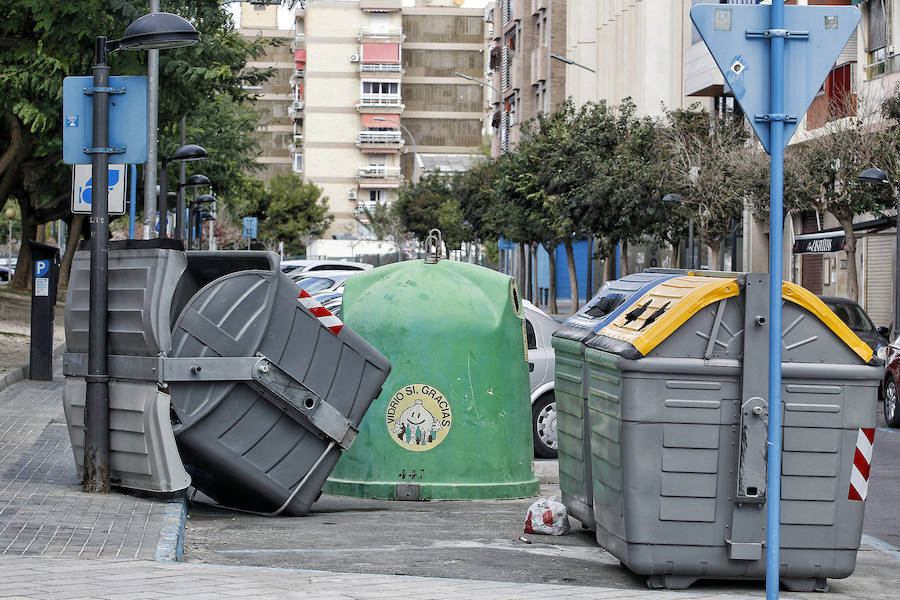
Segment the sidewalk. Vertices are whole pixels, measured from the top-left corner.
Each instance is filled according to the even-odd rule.
[[[119,558],[176,560],[179,549],[179,528],[183,522],[185,508],[183,501],[164,502],[115,493],[108,495],[84,494],[76,474],[61,402],[62,378],[58,376],[53,382],[21,381],[0,391],[0,555],[47,556],[70,558]]]

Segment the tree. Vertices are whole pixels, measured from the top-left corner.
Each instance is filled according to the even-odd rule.
[[[813,193],[809,199],[817,199],[818,206],[834,216],[844,231],[846,252],[848,259],[848,298],[858,300],[858,277],[856,255],[856,235],[852,225],[854,216],[867,213],[878,213],[895,205],[895,198],[888,186],[875,187],[858,181],[858,176],[862,170],[877,165],[888,171],[891,182],[900,175],[897,163],[897,151],[900,146],[900,133],[893,123],[885,122],[879,110],[873,103],[860,101],[858,115],[829,122],[824,125],[818,135],[800,145],[797,149],[803,170],[808,176]],[[885,106],[885,114],[890,115],[890,101]]]
[[[257,216],[262,218],[259,224],[259,238],[265,242],[277,244],[281,240],[285,245],[285,252],[292,254],[304,254],[309,241],[321,235],[328,227],[333,219],[328,213],[328,198],[322,196],[322,189],[310,182],[304,183],[301,177],[292,173],[274,175],[268,186],[267,195],[261,200],[266,204],[258,209]]]
[[[90,74],[96,35],[119,37],[127,25],[147,12],[144,0],[86,0],[75,3],[49,3],[36,0],[0,0],[4,19],[0,24],[0,68],[4,74],[0,81],[0,180],[0,198],[14,196],[19,200],[25,239],[33,238],[39,224],[58,218],[72,219],[67,208],[70,182],[69,168],[61,164],[61,119],[62,81],[65,76]],[[244,86],[259,85],[271,72],[245,68],[248,59],[261,54],[266,46],[261,40],[249,41],[239,38],[224,4],[216,0],[163,2],[161,9],[187,16],[201,33],[201,43],[195,46],[160,53],[160,128],[171,132],[171,123],[190,116],[219,94],[226,94],[236,102],[250,97]],[[113,74],[145,74],[146,52],[114,52],[108,58]],[[26,245],[19,255],[20,266],[12,285],[26,288],[30,282],[30,253]]]
[[[745,143],[748,135],[741,122],[712,115],[694,106],[690,110],[678,109],[666,112],[667,126],[665,132],[671,158],[670,183],[673,191],[681,194],[684,198],[683,215],[693,219],[701,241],[712,250],[712,264],[717,265],[722,241],[731,233],[734,221],[741,218],[745,201],[752,188],[750,180],[745,176],[746,170],[742,167],[750,150]]]
[[[412,237],[407,230],[399,213],[395,206],[382,202],[377,202],[373,210],[363,206],[363,217],[356,216],[355,220],[361,225],[371,231],[377,240],[389,242],[393,244],[397,253],[398,262],[402,260],[402,245]]]
[[[470,236],[463,224],[464,220],[461,207],[451,188],[452,179],[438,172],[427,174],[414,183],[407,181],[401,186],[398,199],[394,207],[405,229],[415,235],[417,241],[424,242],[431,229],[438,228],[448,249],[454,247],[458,248]]]

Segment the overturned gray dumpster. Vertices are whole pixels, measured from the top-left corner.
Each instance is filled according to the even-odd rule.
[[[305,515],[342,451],[352,444],[362,417],[390,371],[389,362],[368,343],[309,298],[279,270],[277,255],[264,252],[183,252],[170,241],[111,243],[110,260],[110,391],[113,482],[124,487],[160,491],[184,489],[189,483],[216,501],[236,508],[269,514]],[[77,467],[81,470],[83,447],[83,376],[86,371],[87,291],[87,274],[74,268],[67,301],[66,411]],[[123,404],[127,405],[127,418],[112,418]],[[87,263],[87,253],[78,252],[75,264]],[[130,437],[129,443],[119,443],[125,430]],[[144,396],[156,395],[151,407]],[[131,471],[135,453],[141,458]]]

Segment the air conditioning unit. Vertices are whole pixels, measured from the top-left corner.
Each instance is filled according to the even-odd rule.
[[[355,201],[358,199],[358,195],[357,191],[349,191],[348,194],[348,200]]]
[[[361,62],[360,61],[360,56],[357,54],[351,54],[350,57],[350,62],[355,63]]]

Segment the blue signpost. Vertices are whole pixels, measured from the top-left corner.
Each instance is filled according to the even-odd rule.
[[[242,237],[248,240],[248,251],[250,248],[250,240],[257,238],[258,217],[243,217],[242,222],[243,226]]]
[[[769,408],[767,469],[766,596],[768,600],[777,600],[779,591],[781,467],[782,441],[781,376],[782,346],[782,303],[783,161],[784,149],[860,19],[859,9],[847,6],[784,6],[784,0],[773,0],[771,5],[697,5],[691,9],[691,18],[723,74],[724,78],[770,156],[769,339]],[[789,74],[789,85],[785,86],[785,68]]]

